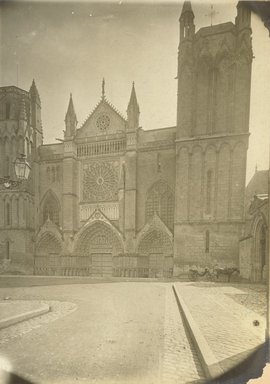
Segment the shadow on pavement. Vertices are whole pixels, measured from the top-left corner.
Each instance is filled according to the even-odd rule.
[[[263,370],[266,364],[267,360],[267,343],[264,343],[257,348],[250,356],[234,367],[225,373],[221,376],[212,380],[207,381],[204,383],[211,384],[246,384],[250,379],[254,379],[262,376]]]

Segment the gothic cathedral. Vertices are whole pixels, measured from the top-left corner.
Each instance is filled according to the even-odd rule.
[[[125,117],[106,98],[104,81],[100,101],[79,127],[71,94],[65,120],[64,138],[61,142],[44,145],[41,118],[41,100],[34,80],[29,92],[14,86],[0,87],[0,177],[15,178],[13,163],[17,156],[23,152],[31,166],[30,178],[18,186],[0,184],[0,266],[1,270],[41,275],[155,277],[182,276],[192,267],[239,266],[239,241],[243,225],[246,162],[249,132],[249,111],[252,55],[251,38],[251,13],[242,3],[238,2],[235,23],[230,22],[202,28],[196,32],[191,4],[185,1],[180,18],[180,38],[178,58],[178,82],[177,121],[176,126],[146,131],[139,124],[140,113],[134,83]]]

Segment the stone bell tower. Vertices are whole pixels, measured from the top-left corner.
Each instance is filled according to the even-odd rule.
[[[223,266],[238,265],[238,240],[243,220],[246,161],[249,131],[249,115],[252,51],[251,42],[250,11],[243,2],[238,2],[235,23],[229,22],[202,28],[195,33],[194,16],[190,3],[185,1],[180,18],[180,38],[178,60],[178,92],[176,148],[176,171],[175,250],[175,273],[195,264],[206,266],[216,264]]]

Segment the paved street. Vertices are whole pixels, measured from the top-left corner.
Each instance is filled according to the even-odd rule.
[[[0,300],[8,296],[12,299],[34,300],[48,302],[53,306],[53,312],[0,331],[0,340],[1,355],[9,360],[15,372],[38,383],[119,383],[183,383],[198,380],[202,375],[199,364],[189,342],[177,308],[170,284],[163,283],[109,283],[105,284],[65,285],[5,288],[0,288]]]
[[[244,286],[245,291],[241,289],[241,285],[235,286],[204,283],[191,284],[181,283],[175,283],[179,292],[187,305],[190,313],[200,331],[205,338],[207,343],[223,370],[225,371],[240,363],[256,348],[264,343],[265,337],[266,318],[253,310],[253,297],[248,293],[254,291]],[[260,313],[265,313],[264,305],[261,303]],[[257,304],[256,309],[260,309]]]

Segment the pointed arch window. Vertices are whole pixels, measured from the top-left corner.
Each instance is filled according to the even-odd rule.
[[[215,114],[216,94],[217,85],[218,69],[215,67],[213,67],[209,69],[209,79],[208,108],[208,128],[211,133],[213,132],[214,128]]]
[[[155,212],[167,226],[171,229],[173,228],[174,218],[174,196],[166,182],[161,181],[154,184],[149,190],[147,194],[146,205],[146,223],[154,216]]]
[[[59,226],[59,206],[58,202],[54,196],[53,195],[49,195],[46,200],[44,204],[43,211],[43,222],[44,224],[47,220],[48,219],[50,220],[58,226]]]

